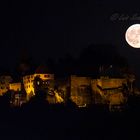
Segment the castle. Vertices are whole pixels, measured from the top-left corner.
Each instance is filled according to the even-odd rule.
[[[50,104],[63,103],[65,104],[69,98],[72,102],[73,102],[79,107],[87,107],[94,104],[107,104],[110,106],[108,107],[116,106],[120,106],[121,104],[125,104],[125,103],[127,99],[126,94],[134,92],[133,91],[133,83],[135,79],[134,75],[133,77],[130,81],[126,78],[124,77],[111,75],[108,73],[104,75],[101,75],[97,78],[95,78],[87,76],[74,75],[70,75],[66,77],[58,77],[54,74],[48,71],[47,68],[42,67],[38,67],[34,73],[25,75],[23,76],[21,81],[17,82],[13,81],[11,76],[4,75],[0,77],[0,94],[1,96],[5,94],[6,92],[10,90],[12,94],[11,100],[11,104],[15,106],[20,106],[24,103],[28,102],[40,89],[44,90],[47,96],[46,99]],[[113,70],[112,67],[111,70]]]

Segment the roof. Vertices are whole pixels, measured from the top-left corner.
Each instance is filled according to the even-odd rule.
[[[114,87],[109,87],[111,88],[107,87],[103,88],[101,86],[97,85],[97,87],[101,90],[105,90],[103,91],[108,90],[113,90],[118,89],[122,89],[122,86]]]

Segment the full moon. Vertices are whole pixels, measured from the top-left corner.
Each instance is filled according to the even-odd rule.
[[[131,26],[127,29],[127,30],[125,34],[125,38],[128,44],[132,47],[136,48],[140,48],[140,24],[135,24]]]

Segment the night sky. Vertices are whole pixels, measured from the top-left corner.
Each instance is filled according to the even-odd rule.
[[[1,3],[1,14],[0,18],[1,22],[0,31],[1,38],[0,43],[0,63],[1,67],[13,67],[17,62],[23,50],[27,50],[31,56],[35,59],[40,61],[49,57],[56,58],[63,56],[67,53],[71,53],[74,57],[78,55],[82,49],[93,43],[97,44],[99,43],[112,44],[118,48],[119,53],[127,59],[130,65],[132,65],[135,71],[139,72],[140,68],[139,64],[140,56],[140,49],[134,49],[130,47],[125,41],[124,35],[126,30],[131,24],[140,23],[140,7],[139,9],[140,2],[124,0],[112,1],[91,0],[91,1],[86,0],[85,2],[73,0],[69,1],[63,0],[51,0],[43,2],[34,0],[32,1],[24,1],[23,3],[20,1],[6,1],[3,3]]]

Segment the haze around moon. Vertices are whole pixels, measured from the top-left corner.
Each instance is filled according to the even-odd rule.
[[[127,42],[131,47],[136,48],[140,48],[140,24],[135,24],[131,26],[130,26],[127,30],[125,34],[125,38]]]

